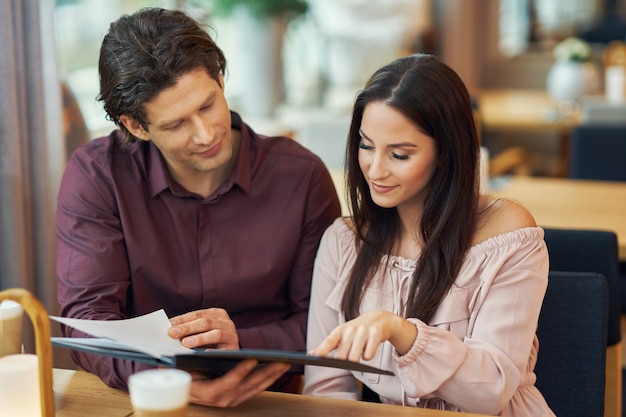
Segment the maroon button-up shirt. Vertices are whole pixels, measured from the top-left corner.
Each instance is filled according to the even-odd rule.
[[[340,206],[330,175],[320,159],[290,138],[258,136],[233,112],[233,128],[242,131],[241,147],[229,179],[207,200],[189,192],[171,178],[159,150],[150,142],[138,141],[123,148],[119,132],[94,140],[75,151],[67,165],[60,188],[56,220],[58,295],[62,316],[86,319],[118,319],[132,317],[163,308],[170,317],[189,311],[212,307],[224,308],[235,323],[242,348],[253,348],[304,351],[311,278],[314,260],[322,233],[340,213]],[[110,386],[125,388],[128,376],[148,365],[84,353],[71,352],[78,365],[98,375]],[[85,336],[73,329],[64,328],[65,336]]]

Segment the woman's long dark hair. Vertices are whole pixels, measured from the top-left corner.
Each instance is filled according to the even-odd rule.
[[[398,59],[376,71],[356,98],[347,146],[346,161],[350,208],[357,234],[358,255],[342,300],[342,308],[345,318],[349,320],[359,315],[359,309],[364,292],[385,255],[391,255],[400,237],[401,225],[396,208],[383,208],[373,203],[368,185],[360,169],[358,158],[360,136],[359,132],[365,107],[370,103],[381,102],[400,112],[434,140],[436,149],[436,167],[429,183],[418,233],[423,244],[411,285],[405,316],[418,318],[427,323],[432,317],[434,312],[453,284],[475,233],[479,192],[479,143],[469,94],[460,77],[449,67],[432,55],[416,54]]]

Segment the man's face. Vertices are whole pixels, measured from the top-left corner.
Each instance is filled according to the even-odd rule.
[[[224,94],[222,77],[218,82],[209,76],[205,69],[199,68],[182,75],[173,86],[164,90],[151,101],[144,104],[147,124],[147,132],[134,119],[122,118],[124,124],[139,139],[153,142],[161,152],[168,166],[171,175],[178,182],[192,191],[195,183],[206,181],[207,173],[212,173],[213,178],[225,180],[232,165],[235,144],[233,138],[230,113]]]

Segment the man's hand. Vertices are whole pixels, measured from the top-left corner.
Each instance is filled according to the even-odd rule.
[[[172,326],[168,332],[171,338],[179,339],[185,347],[191,348],[204,347],[215,347],[223,349],[239,349],[239,344],[238,337],[235,326],[228,314],[224,309],[216,308],[208,308],[210,309],[199,310],[176,316],[170,319]]]
[[[230,407],[238,405],[250,398],[264,391],[290,368],[289,364],[283,363],[270,363],[255,369],[257,360],[244,360],[224,375],[215,379],[207,379],[206,375],[199,373],[192,373],[193,378],[190,396],[190,402],[198,404],[219,407]]]

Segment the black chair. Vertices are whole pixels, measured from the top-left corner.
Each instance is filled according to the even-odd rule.
[[[591,122],[576,127],[572,130],[569,149],[568,170],[569,177],[578,179],[614,181],[626,181],[626,120],[617,120],[610,122]],[[622,288],[620,296],[622,314],[626,314],[626,262],[622,261],[619,265],[619,280]],[[612,339],[613,326],[609,324],[609,338]],[[609,379],[613,378],[609,374]],[[623,388],[619,385],[618,389]]]
[[[621,279],[619,269],[617,236],[614,232],[595,230],[580,230],[545,228],[545,239],[550,258],[550,271],[597,272],[604,276],[607,282],[608,294],[608,319],[606,365],[606,398],[609,415],[621,415],[622,392],[621,333],[620,319],[622,311]]]
[[[615,345],[621,341],[620,315],[622,311],[621,296],[621,283],[619,277],[619,265],[617,235],[611,231],[544,228],[545,234],[544,239],[548,248],[551,271],[593,272],[601,274],[607,279],[608,293],[608,329],[607,346]]]
[[[598,273],[550,271],[548,286],[540,314],[537,332],[539,347],[537,362],[535,370],[537,377],[536,385],[556,415],[566,417],[602,417],[604,413],[605,383],[605,361],[608,317],[607,304],[608,289],[606,279]]]
[[[571,132],[568,166],[569,164],[569,177],[579,179],[618,181],[626,181],[626,122],[622,124],[585,124],[575,127]]]
[[[626,181],[626,121],[618,124],[596,124],[592,123],[575,127],[572,131],[571,137],[568,163],[569,167],[569,177],[579,179],[615,181]],[[619,267],[622,286],[624,292],[621,296],[622,313],[626,315],[626,262],[621,262]]]

